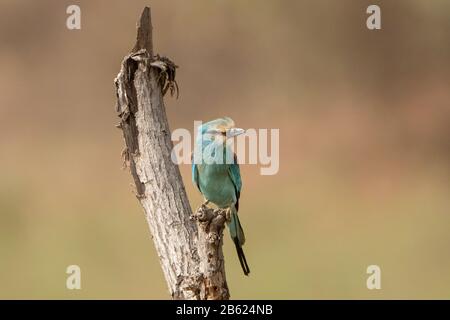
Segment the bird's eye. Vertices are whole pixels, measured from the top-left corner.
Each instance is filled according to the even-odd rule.
[[[214,135],[226,135],[226,133],[227,132],[223,131],[212,129],[213,130],[209,130],[205,133],[209,134]]]

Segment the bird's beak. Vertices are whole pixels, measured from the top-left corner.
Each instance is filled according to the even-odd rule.
[[[244,129],[238,128],[232,128],[227,131],[227,138],[231,138],[239,135],[244,133],[245,131]]]

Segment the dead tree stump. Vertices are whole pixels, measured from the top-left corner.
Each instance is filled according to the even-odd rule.
[[[176,65],[167,58],[161,57],[153,53],[151,15],[150,8],[145,7],[138,23],[136,44],[130,53],[123,60],[120,71],[115,80],[117,100],[117,110],[120,121],[118,127],[122,129],[126,147],[123,153],[125,162],[129,168],[136,187],[136,195],[144,210],[145,215],[170,293],[173,299],[229,299],[229,293],[226,281],[222,244],[223,232],[225,221],[224,212],[201,206],[195,214],[192,213],[178,166],[171,161],[171,152],[173,148],[163,98],[167,91],[173,95],[178,93],[178,87],[175,81],[175,73]]]

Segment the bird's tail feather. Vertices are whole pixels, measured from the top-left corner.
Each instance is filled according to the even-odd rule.
[[[250,270],[246,260],[246,258],[241,245],[239,243],[237,238],[233,239],[235,244],[239,260],[240,263],[244,273],[247,276],[250,272]]]
[[[234,207],[232,208],[231,219],[229,225],[230,234],[233,241],[236,247],[237,254],[242,268],[245,275],[248,275],[250,272],[242,246],[245,242],[245,236],[238,217],[237,212]]]
[[[239,219],[237,212],[234,208],[232,208],[230,221],[229,225],[229,229],[231,237],[233,240],[237,239],[239,244],[242,246],[245,242],[245,236],[241,225]]]

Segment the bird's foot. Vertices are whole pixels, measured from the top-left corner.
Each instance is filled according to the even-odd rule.
[[[226,221],[229,221],[227,222],[231,221],[231,208],[229,208],[225,210],[225,217]]]
[[[208,200],[207,200],[201,204],[197,209],[197,211],[205,211],[208,207],[208,205],[210,201]]]
[[[229,209],[218,208],[216,209],[214,209],[213,213],[214,217],[222,216],[224,219],[228,220],[231,216],[231,211],[227,210]]]

